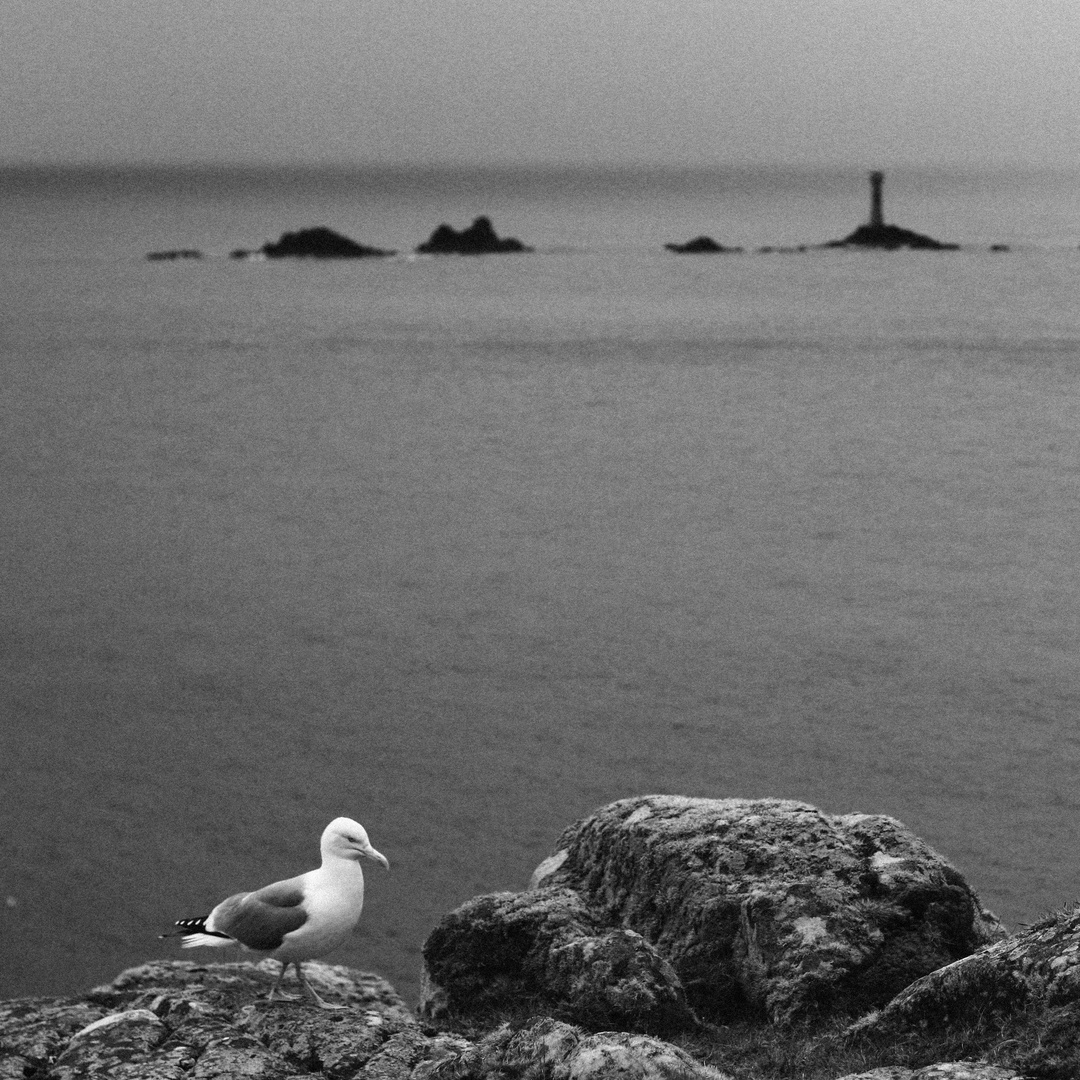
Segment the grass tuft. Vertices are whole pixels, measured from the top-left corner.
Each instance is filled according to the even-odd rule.
[[[828,1080],[891,1065],[915,1070],[934,1063],[964,1060],[981,1060],[1012,1069],[1034,1080],[1076,1080],[1080,1075],[1080,1003],[1050,1009],[1036,1006],[1003,1016],[987,1012],[942,1032],[913,1031],[892,1039],[845,1038],[850,1019],[804,1022],[798,1025],[782,1026],[749,1021],[707,1027],[697,1032],[668,1039],[694,1058],[742,1080]],[[503,1021],[517,1027],[529,1017],[546,1014],[543,1009],[521,1005],[467,1024],[446,1022],[433,1026],[477,1041]]]

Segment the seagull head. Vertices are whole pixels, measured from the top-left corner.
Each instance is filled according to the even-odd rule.
[[[389,860],[372,846],[365,830],[359,823],[346,817],[340,817],[333,820],[325,829],[321,839],[321,849],[324,856],[356,860],[362,857],[370,859],[389,869]]]

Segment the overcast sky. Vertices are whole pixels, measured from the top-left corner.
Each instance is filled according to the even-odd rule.
[[[339,162],[537,162],[721,164],[727,163],[1076,165],[1080,151],[1080,0],[101,0],[0,0],[0,161]]]

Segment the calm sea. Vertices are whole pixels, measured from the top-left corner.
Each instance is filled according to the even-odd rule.
[[[424,936],[441,915],[475,893],[522,887],[565,825],[610,799],[651,792],[803,798],[829,811],[895,814],[958,865],[989,905],[1012,926],[1080,895],[1080,618],[1080,176],[894,172],[886,178],[886,218],[964,247],[960,252],[673,257],[661,245],[706,233],[727,245],[812,244],[844,235],[867,217],[865,173],[165,172],[0,172],[0,643],[0,996],[73,992],[145,959],[179,954],[156,934],[228,895],[316,865],[319,831],[338,813],[362,820],[393,870],[372,869],[362,931],[331,959],[380,972],[414,997]],[[536,255],[321,263],[228,260],[226,252],[322,223],[369,244],[409,251],[444,220],[460,228],[482,212]],[[201,261],[149,263],[146,251],[197,247]]]

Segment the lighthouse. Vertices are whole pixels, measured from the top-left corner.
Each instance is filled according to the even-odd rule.
[[[884,174],[880,171],[870,172],[871,196],[871,209],[869,223],[870,227],[879,228],[884,226],[882,195]]]
[[[825,247],[854,247],[893,250],[900,248],[936,250],[956,250],[960,245],[938,241],[932,238],[895,225],[886,225],[884,221],[882,192],[883,188],[884,172],[874,171],[869,174],[871,190],[870,217],[868,223],[861,225],[842,240],[829,242]]]

